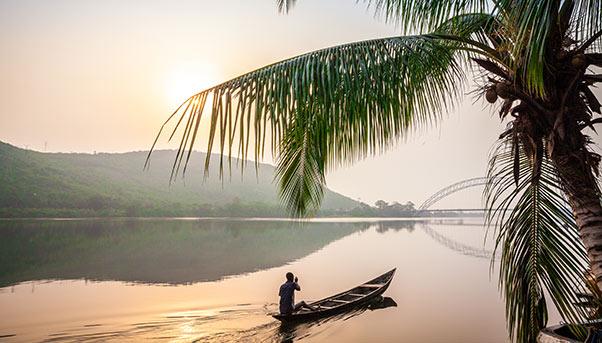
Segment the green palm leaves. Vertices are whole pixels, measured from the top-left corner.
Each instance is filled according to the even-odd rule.
[[[500,286],[506,301],[506,311],[509,330],[518,342],[534,342],[539,330],[544,327],[547,321],[547,304],[545,298],[549,297],[567,322],[577,323],[584,319],[585,313],[582,309],[574,305],[578,300],[576,293],[583,290],[587,259],[572,213],[559,188],[560,184],[555,169],[549,160],[544,156],[539,160],[533,156],[529,158],[523,148],[517,145],[513,147],[511,137],[501,141],[499,147],[495,150],[490,161],[489,180],[486,190],[487,206],[490,210],[487,218],[489,223],[497,225],[496,250],[501,250],[500,273]],[[518,162],[517,176],[514,170],[515,162]]]
[[[549,96],[550,90],[546,88],[550,81],[545,75],[552,68],[563,46],[566,46],[568,40],[573,40],[574,44],[582,43],[602,28],[602,2],[598,0],[576,1],[543,1],[521,0],[500,0],[493,3],[497,4],[494,9],[504,24],[503,36],[511,37],[511,41],[506,44],[509,48],[509,61],[517,82],[524,83],[525,87],[532,95],[544,98]],[[565,31],[571,35],[562,36]]]
[[[461,15],[479,13],[485,12],[488,7],[487,1],[483,0],[453,0],[449,1],[431,0],[419,0],[415,1],[401,0],[363,0],[370,6],[374,7],[377,14],[382,15],[389,21],[397,23],[405,33],[418,32],[430,32],[435,30],[451,18]]]
[[[502,24],[494,35],[508,41],[502,42],[502,50],[508,50],[507,61],[514,73],[532,94],[536,96],[545,97],[547,92],[545,85],[545,68],[551,67],[554,56],[564,42],[553,38],[559,27],[571,28],[571,32],[576,42],[583,42],[598,32],[602,25],[602,2],[598,0],[570,1],[498,0],[491,1],[461,0],[441,1],[437,0],[365,0],[379,13],[383,14],[387,19],[400,25],[404,32],[431,32],[451,18],[467,14],[486,13],[491,14]]]
[[[299,111],[291,122],[281,143],[281,153],[279,154],[276,174],[279,184],[279,193],[289,212],[294,216],[312,215],[316,213],[322,200],[325,183],[325,166],[327,147],[324,137],[324,125],[318,121],[325,117],[315,115],[311,112]]]
[[[461,43],[447,42],[431,36],[406,36],[380,39],[349,44],[313,52],[262,68],[204,91],[189,98],[168,120],[177,120],[172,136],[178,129],[182,129],[179,152],[174,163],[174,175],[186,164],[189,153],[193,149],[201,117],[210,98],[211,125],[209,133],[207,151],[211,152],[216,141],[221,155],[220,166],[224,166],[224,155],[247,159],[252,147],[252,157],[257,161],[264,155],[266,143],[277,157],[282,197],[295,215],[306,214],[307,209],[319,207],[325,170],[386,149],[409,130],[436,122],[443,111],[462,95],[464,76],[455,48]],[[206,167],[210,162],[211,154],[207,154]]]

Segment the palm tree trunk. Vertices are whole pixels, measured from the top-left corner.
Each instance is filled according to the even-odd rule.
[[[591,270],[595,278],[598,288],[602,290],[602,207],[600,201],[600,193],[597,185],[597,181],[584,157],[586,153],[585,149],[578,149],[577,153],[573,150],[568,153],[553,154],[552,158],[558,169],[561,179],[563,185],[579,229],[579,233],[589,258],[590,262]]]

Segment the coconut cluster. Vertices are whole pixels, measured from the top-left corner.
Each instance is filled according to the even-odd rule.
[[[512,87],[509,83],[503,82],[497,82],[491,86],[486,90],[485,95],[487,101],[492,104],[496,102],[498,98],[507,99],[511,97],[512,91]]]

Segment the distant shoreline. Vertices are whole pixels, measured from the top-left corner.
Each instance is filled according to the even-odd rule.
[[[233,216],[140,216],[101,216],[79,217],[0,217],[0,221],[21,220],[42,220],[65,221],[88,220],[104,220],[108,219],[115,220],[180,220],[184,221],[207,220],[215,220],[268,221],[342,221],[384,221],[407,220],[449,219],[466,218],[478,218],[484,216],[481,214],[460,214],[456,215],[422,216],[392,217],[349,216],[320,216],[302,219],[286,217],[255,217]]]

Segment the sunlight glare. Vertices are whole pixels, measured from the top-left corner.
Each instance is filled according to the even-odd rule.
[[[166,76],[165,81],[165,89],[166,99],[170,107],[176,107],[192,95],[219,83],[220,79],[215,67],[208,63],[199,62],[195,63],[181,64],[171,69]]]

